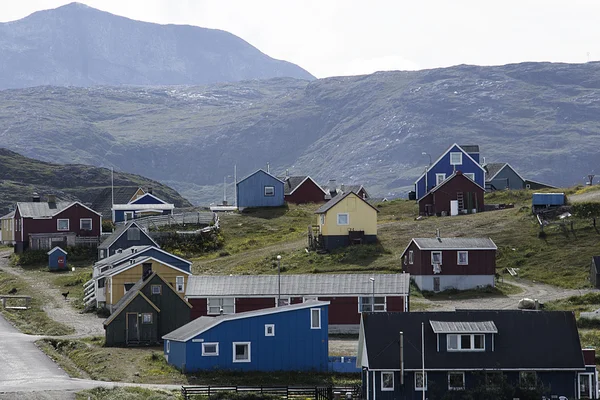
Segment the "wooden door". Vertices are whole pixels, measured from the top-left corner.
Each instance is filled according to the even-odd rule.
[[[139,329],[138,318],[137,313],[127,313],[126,318],[127,318],[126,339],[127,343],[134,342],[139,342]]]
[[[438,277],[434,277],[433,280],[433,288],[434,292],[439,292],[440,290],[440,278]]]

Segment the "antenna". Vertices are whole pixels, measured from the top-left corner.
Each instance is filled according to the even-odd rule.
[[[111,201],[113,208],[114,206],[114,167],[111,167]]]

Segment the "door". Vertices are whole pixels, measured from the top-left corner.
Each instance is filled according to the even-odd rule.
[[[440,278],[438,277],[434,277],[433,280],[433,288],[434,292],[439,292],[440,290]]]
[[[126,339],[127,343],[134,342],[139,342],[139,330],[138,317],[137,313],[127,313],[127,324],[126,333],[127,337]]]
[[[593,374],[589,373],[582,373],[578,375],[578,399],[592,399],[592,382]]]

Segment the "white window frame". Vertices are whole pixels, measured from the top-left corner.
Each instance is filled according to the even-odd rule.
[[[314,329],[321,329],[322,324],[321,323],[321,308],[311,308],[310,311],[310,324],[311,330]],[[318,326],[315,326],[314,321],[315,323],[314,312],[315,311],[319,312],[318,313],[318,317],[317,322],[318,322]]]
[[[358,313],[365,312],[387,312],[387,297],[379,295],[374,297],[375,299],[375,305],[371,304],[371,299],[372,301],[373,296],[363,296],[359,297],[358,308]],[[376,301],[383,298],[383,303]],[[369,309],[367,310],[364,309],[368,306]],[[365,305],[365,299],[367,300]],[[383,308],[380,307],[383,305]]]
[[[450,165],[462,165],[463,156],[462,152],[450,152],[450,156],[449,159]],[[458,157],[458,160],[454,159],[452,159],[456,157]]]
[[[484,352],[486,347],[485,342],[485,334],[447,334],[447,352]],[[461,337],[464,336],[470,336],[470,348],[462,348],[462,344]],[[482,338],[483,348],[475,348],[475,336],[481,336]],[[450,337],[457,337],[457,348],[455,349],[450,348]]]
[[[468,251],[457,251],[457,265],[468,265]],[[463,262],[460,261],[461,255],[462,254],[466,255],[465,256],[465,261]]]
[[[229,297],[209,297],[207,300],[207,315],[220,315],[220,309],[223,308],[223,314],[235,314],[235,298]],[[224,304],[224,299],[231,299],[231,304]],[[225,307],[232,307],[232,312],[226,312]],[[211,312],[211,308],[218,308],[216,312]],[[211,305],[211,301],[214,302],[219,303],[215,305]]]
[[[444,173],[437,173],[435,174],[436,178],[436,186],[440,185],[442,183],[446,180],[446,174]]]
[[[153,322],[153,314],[151,313],[142,313],[142,324],[152,324]],[[145,320],[149,315],[149,322],[146,322]]]
[[[414,252],[413,250],[409,250],[408,257],[408,263],[411,265],[415,264],[414,263]]]
[[[69,231],[70,227],[70,220],[68,219],[57,219],[57,231]],[[67,221],[67,225],[66,229],[61,229],[60,226],[61,221]]]
[[[448,390],[465,390],[465,373],[463,372],[448,372]],[[451,375],[458,375],[462,376],[462,386],[460,387],[452,387],[451,384]]]
[[[414,387],[415,391],[427,391],[428,380],[427,377],[427,372],[424,373],[424,379],[423,378],[424,383],[424,387],[417,387],[417,377],[418,375],[422,375],[423,373],[422,371],[415,371],[414,376]]]
[[[80,230],[87,230],[91,231],[93,228],[93,222],[92,218],[80,218]],[[83,225],[85,221],[89,221],[89,229],[84,228]]]
[[[213,356],[218,356],[219,354],[219,343],[217,342],[203,342],[202,345],[202,356],[210,357]],[[216,350],[215,352],[210,353],[206,351],[206,346],[209,345],[214,345]]]
[[[151,294],[154,295],[162,295],[162,286],[159,284],[154,284],[152,285],[151,286]],[[158,289],[156,292],[155,289]]]
[[[170,340],[166,340],[166,352],[169,353],[170,353]]]
[[[265,336],[271,337],[275,336],[275,325],[273,324],[265,324]],[[272,331],[270,332],[269,333],[269,328]]]
[[[338,227],[339,226],[346,226],[350,224],[350,218],[349,213],[338,213],[336,219]],[[340,218],[341,216],[345,216],[347,221],[346,223],[340,223]]]
[[[232,356],[232,361],[235,363],[243,363],[247,362],[247,363],[251,362],[251,342],[233,342],[232,345],[232,351],[233,349]],[[246,359],[236,359],[236,346],[238,346],[239,345],[243,345],[247,346],[248,352],[248,358]]]
[[[442,265],[442,251],[432,251],[431,254],[431,264],[433,265],[437,264]],[[435,256],[434,258],[434,254],[439,254],[439,263],[434,262]]]
[[[176,291],[180,293],[184,293],[185,291],[185,277],[183,276],[176,276]]]
[[[395,385],[394,378],[394,372],[392,371],[382,371],[381,374],[381,390],[384,391],[394,391],[394,383]],[[384,376],[390,376],[391,374],[391,386],[385,386],[385,381]]]
[[[124,211],[124,220],[127,221],[133,220],[134,218],[135,213],[132,211]]]
[[[462,174],[473,181],[475,181],[475,173],[464,173]]]
[[[276,187],[268,185],[270,186],[264,186],[264,197],[271,197],[275,196],[275,188]],[[271,194],[268,194],[268,188],[270,193],[271,191]]]
[[[320,214],[320,225],[325,225],[325,214]]]

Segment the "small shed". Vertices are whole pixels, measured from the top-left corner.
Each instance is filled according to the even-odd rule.
[[[49,270],[53,271],[58,270],[66,270],[67,266],[67,252],[60,247],[56,246],[47,253],[49,260],[48,264]]]

